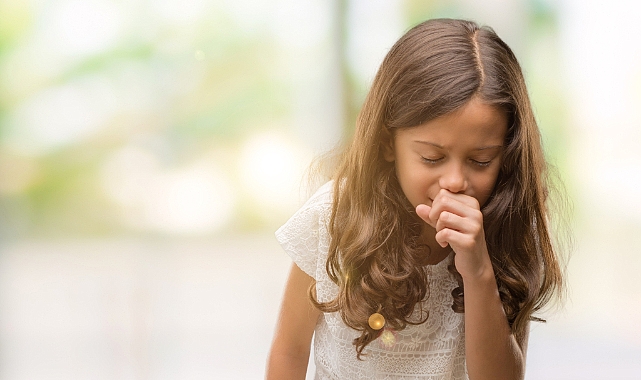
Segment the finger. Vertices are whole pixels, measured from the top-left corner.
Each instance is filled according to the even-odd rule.
[[[472,196],[460,193],[453,193],[445,189],[441,189],[437,194],[433,201],[435,201],[443,197],[448,197],[456,200],[468,206],[476,209],[480,209],[480,205],[477,199]]]
[[[433,223],[429,216],[432,208],[431,207],[424,204],[421,204],[416,207],[416,212],[418,216],[431,226],[434,227],[434,221]]]
[[[436,233],[435,238],[436,242],[442,247],[445,248],[449,243],[448,239],[450,235],[452,230],[448,229],[442,229]]]
[[[482,215],[479,210],[474,212],[477,214],[470,217],[462,217],[456,214],[445,211],[440,214],[439,220],[438,219],[434,228],[437,231],[447,228],[466,234],[473,236],[477,236],[483,233],[483,224]]]
[[[458,215],[462,217],[472,217],[476,216],[477,209],[469,206],[469,204],[462,202],[458,199],[452,197],[446,196],[442,196],[436,198],[432,204],[429,216],[430,220],[437,221],[440,217],[443,212],[449,212]]]
[[[447,211],[443,211],[439,216],[439,217],[434,228],[437,232],[445,228],[447,228],[462,232],[466,232],[466,226],[469,222],[469,220],[451,212]]]
[[[478,242],[469,234],[464,233],[448,228],[444,228],[435,234],[435,239],[440,245],[444,247],[443,243],[449,244],[455,253],[464,252],[472,252],[477,246]]]

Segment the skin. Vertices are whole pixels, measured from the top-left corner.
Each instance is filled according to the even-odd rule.
[[[313,306],[309,300],[307,290],[312,283],[313,279],[294,264],[292,264],[283,299],[274,338],[268,358],[266,376],[266,380],[291,379],[305,379],[314,329],[321,312]]]
[[[481,207],[490,197],[500,169],[508,117],[499,109],[485,104],[475,97],[459,110],[415,127],[396,131],[385,148],[385,159],[395,163],[397,176],[403,192],[425,223],[422,238],[430,248],[429,263],[434,264],[440,262],[453,250],[457,269],[463,278],[465,294],[466,363],[470,380],[497,379],[523,379],[527,336],[518,343],[509,327],[499,295],[485,240]],[[286,287],[278,323],[267,366],[267,379],[305,379],[312,336],[320,312],[311,305],[307,295],[312,279],[293,264]]]
[[[463,279],[465,295],[466,362],[470,379],[522,379],[524,374],[526,337],[518,343],[511,331],[501,303],[485,239],[481,207],[490,197],[500,170],[507,125],[507,116],[501,109],[485,104],[479,98],[474,98],[458,110],[413,128],[398,130],[386,150],[385,157],[389,162],[395,162],[397,177],[402,189],[419,216],[426,222],[422,237],[424,241],[430,248],[430,262],[435,263],[441,261],[453,250],[456,267]]]
[[[456,111],[415,127],[397,130],[385,153],[386,160],[395,163],[397,178],[404,193],[421,217],[429,216],[423,232],[423,237],[432,250],[435,262],[442,260],[449,252],[446,236],[450,238],[459,230],[441,227],[447,220],[451,223],[462,222],[458,217],[468,216],[477,221],[482,220],[480,208],[490,197],[500,170],[505,136],[507,129],[507,116],[497,108],[486,105],[476,98],[473,99]],[[464,269],[457,266],[459,272]]]

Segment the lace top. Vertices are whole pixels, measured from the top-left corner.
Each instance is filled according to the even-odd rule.
[[[314,338],[314,346],[316,370],[315,379],[467,379],[465,360],[463,315],[455,313],[451,308],[452,302],[451,291],[457,286],[456,281],[446,268],[454,257],[451,255],[438,264],[428,266],[429,292],[422,308],[429,311],[429,319],[421,325],[409,325],[403,331],[392,332],[395,342],[391,343],[382,335],[367,346],[363,352],[362,360],[357,359],[355,346],[351,343],[360,333],[345,325],[338,313],[323,313],[316,324]],[[329,236],[327,228],[331,212],[333,183],[329,182],[321,187],[276,233],[277,239],[299,268],[316,280],[317,298],[323,302],[336,298],[338,287],[329,279],[325,267],[328,254]],[[420,304],[414,315],[419,318]]]

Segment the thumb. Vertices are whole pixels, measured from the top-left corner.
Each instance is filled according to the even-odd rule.
[[[431,207],[425,204],[419,204],[416,208],[416,212],[418,216],[431,226],[434,227],[434,225],[431,221],[429,217],[430,211],[431,211]]]

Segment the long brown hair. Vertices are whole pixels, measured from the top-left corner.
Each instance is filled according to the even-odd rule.
[[[562,294],[563,278],[557,255],[548,230],[548,175],[539,132],[532,110],[521,69],[511,49],[488,27],[481,27],[470,21],[438,19],[424,22],[409,30],[391,49],[382,63],[358,117],[354,137],[342,155],[334,176],[334,199],[329,227],[331,239],[326,269],[330,279],[339,286],[338,296],[328,302],[319,302],[312,286],[309,297],[322,312],[339,312],[345,324],[362,333],[354,342],[359,359],[363,350],[380,333],[368,326],[368,317],[375,312],[383,314],[389,327],[396,329],[424,322],[429,316],[423,312],[418,319],[411,315],[429,293],[426,269],[427,247],[418,243],[423,224],[401,190],[395,175],[394,165],[383,158],[384,146],[397,129],[414,127],[458,109],[475,97],[506,112],[509,120],[501,169],[492,194],[483,207],[485,237],[503,306],[513,332],[519,339],[526,333],[527,323],[553,296]],[[452,292],[454,312],[464,313],[462,280],[452,263],[449,268],[460,285]]]

